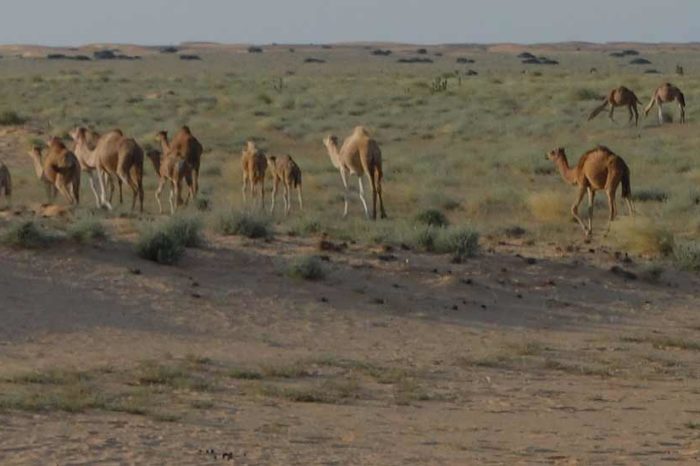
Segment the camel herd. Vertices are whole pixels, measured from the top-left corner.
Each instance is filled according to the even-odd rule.
[[[29,152],[36,174],[45,186],[50,201],[59,193],[72,205],[80,203],[80,180],[83,172],[89,176],[90,184],[98,208],[112,209],[115,181],[119,191],[119,203],[123,202],[123,184],[132,190],[132,211],[139,202],[139,210],[143,212],[144,151],[134,139],[126,136],[118,129],[101,134],[80,126],[69,133],[75,146],[72,151],[58,138],[52,137],[45,148],[33,147]],[[635,213],[631,198],[630,170],[623,159],[604,146],[598,146],[582,155],[575,167],[570,167],[564,148],[557,148],[547,153],[546,158],[555,164],[564,180],[578,188],[577,197],[570,211],[589,239],[592,234],[593,205],[596,191],[605,191],[609,208],[608,230],[617,213],[616,192],[620,184],[629,215]],[[357,126],[341,145],[337,136],[329,135],[322,140],[333,166],[339,171],[344,190],[343,218],[348,215],[349,175],[357,175],[360,200],[367,218],[377,219],[377,202],[381,218],[387,218],[382,193],[382,153],[378,143],[363,126]],[[199,189],[199,177],[203,146],[186,125],[178,130],[170,142],[167,131],[159,131],[155,137],[161,150],[148,150],[145,154],[152,162],[158,181],[155,196],[161,215],[163,211],[160,195],[167,184],[170,189],[169,201],[171,214],[197,196]],[[282,184],[285,216],[290,213],[292,191],[297,190],[299,209],[303,211],[302,170],[290,155],[270,155],[258,148],[253,140],[248,140],[241,153],[243,203],[248,203],[248,194],[253,204],[265,210],[265,180],[269,175],[272,180],[272,199],[269,212],[274,213],[278,190]],[[630,119],[638,126],[639,113],[637,107],[641,103],[633,91],[622,86],[611,91],[589,116],[589,121],[608,108],[611,121],[616,107],[627,107]],[[663,123],[662,104],[678,101],[681,123],[685,122],[685,98],[679,88],[666,82],[656,89],[650,102],[645,109],[646,116],[656,104],[659,112],[659,122]],[[0,161],[0,194],[11,200],[12,184],[9,169]],[[587,222],[581,218],[577,209],[587,194],[589,203]],[[368,207],[363,180],[366,176],[372,191],[372,212]],[[186,199],[182,198],[183,183],[187,187]]]
[[[614,110],[618,107],[627,107],[629,114],[629,123],[634,119],[638,127],[639,114],[637,106],[642,104],[639,100],[634,92],[623,85],[610,91],[608,95],[604,98],[602,104],[594,109],[587,119],[590,121],[607,108],[609,107],[609,118],[614,122]],[[663,116],[662,105],[665,103],[677,102],[679,106],[681,123],[685,123],[685,97],[678,87],[670,83],[664,83],[655,90],[649,104],[644,108],[646,117],[653,107],[657,105],[659,123],[663,124]]]

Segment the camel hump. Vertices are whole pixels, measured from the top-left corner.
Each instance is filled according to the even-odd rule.
[[[192,134],[190,129],[189,126],[185,125],[184,124],[181,128],[182,133],[187,134],[191,136]]]
[[[354,129],[353,134],[356,135],[361,136],[370,137],[370,135],[369,131],[366,127],[362,126],[356,126]]]

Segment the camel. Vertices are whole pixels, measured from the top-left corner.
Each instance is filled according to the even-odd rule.
[[[11,205],[12,188],[12,184],[11,175],[9,170],[7,166],[0,160],[0,194],[4,194],[7,206]]]
[[[111,177],[116,176],[118,180],[130,186],[133,192],[132,209],[135,209],[137,198],[140,204],[140,211],[143,212],[143,151],[134,139],[126,138],[120,130],[114,130],[100,136],[94,149],[89,148],[86,128],[80,127],[69,133],[75,142],[75,153],[81,165],[82,169],[91,175],[90,182],[98,207],[104,206],[111,211],[112,207],[106,195],[105,185]],[[96,187],[96,181],[99,186],[100,191],[98,195]]]
[[[284,189],[283,198],[285,205],[285,215],[289,214],[291,208],[290,195],[292,189],[296,187],[298,196],[299,208],[303,211],[302,184],[302,174],[300,169],[290,155],[283,155],[279,157],[270,154],[267,158],[267,164],[271,172],[273,180],[272,201],[270,213],[274,213],[276,197],[277,191],[280,183],[284,183]]]
[[[366,216],[370,218],[366,201],[364,197],[364,189],[361,177],[366,174],[369,179],[372,188],[373,204],[372,219],[376,219],[377,196],[379,200],[381,218],[387,218],[383,203],[382,190],[382,180],[383,176],[381,151],[377,142],[371,138],[368,132],[364,127],[358,126],[344,142],[342,147],[338,148],[338,138],[333,135],[327,136],[323,141],[333,165],[339,170],[344,188],[344,210],[343,217],[347,217],[348,209],[348,191],[347,174],[358,176],[359,194]]]
[[[246,194],[246,187],[249,187],[251,197],[255,204],[255,187],[260,184],[260,197],[261,209],[264,209],[264,199],[265,191],[264,186],[267,167],[267,160],[265,155],[262,151],[258,149],[253,141],[249,140],[243,150],[241,156],[241,163],[243,175],[243,182],[242,191],[244,203],[247,203]]]
[[[190,197],[194,196],[193,191],[192,170],[188,162],[172,154],[167,154],[164,156],[159,150],[148,150],[147,156],[153,164],[156,173],[159,178],[158,187],[155,194],[156,199],[159,209],[159,213],[162,214],[163,210],[160,199],[160,195],[166,183],[170,183],[170,194],[169,198],[171,214],[174,214],[177,208],[183,204],[181,195],[182,181],[185,181],[189,189]]]
[[[629,124],[634,117],[635,122],[635,126],[638,126],[639,114],[637,106],[642,104],[637,97],[634,92],[623,86],[617,88],[610,91],[607,97],[605,97],[601,105],[597,107],[593,111],[588,118],[589,122],[609,106],[610,107],[609,116],[610,120],[614,122],[614,111],[616,107],[627,107],[629,114]]]
[[[634,210],[631,198],[630,171],[623,159],[604,146],[599,146],[582,155],[576,167],[570,169],[564,148],[559,148],[552,150],[546,155],[546,159],[553,161],[558,168],[564,180],[573,185],[578,186],[578,196],[571,208],[571,213],[583,229],[587,239],[592,236],[592,224],[594,199],[596,191],[605,190],[608,199],[609,213],[608,232],[610,229],[611,223],[615,218],[617,212],[615,196],[618,186],[622,183],[622,198],[625,199],[629,214],[633,216]],[[578,207],[588,192],[589,205],[588,212],[588,223],[587,226],[578,214]]]
[[[32,160],[37,177],[45,183],[49,200],[52,201],[55,197],[56,192],[60,192],[65,199],[72,205],[78,205],[80,198],[79,194],[80,190],[80,183],[81,169],[79,161],[73,152],[69,151],[60,139],[53,138],[49,141],[46,156],[42,159],[42,152],[40,147],[34,146],[28,153]]]
[[[656,89],[650,102],[645,108],[645,116],[647,116],[655,104],[658,106],[658,112],[659,124],[663,124],[663,117],[662,104],[677,101],[680,109],[680,123],[685,123],[685,108],[686,104],[684,95],[679,88],[670,83],[664,83]]]
[[[175,152],[179,157],[187,160],[192,170],[193,190],[195,197],[198,193],[199,189],[199,183],[198,183],[201,159],[203,148],[199,141],[192,134],[189,126],[183,126],[174,136],[171,142],[168,142],[167,132],[162,130],[159,134],[159,138],[164,153]],[[167,152],[165,150],[167,147]]]

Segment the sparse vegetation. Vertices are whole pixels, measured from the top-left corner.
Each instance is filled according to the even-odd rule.
[[[290,277],[314,281],[323,279],[325,276],[325,271],[321,260],[316,256],[301,256],[292,260],[287,269],[287,273]]]
[[[142,232],[136,247],[139,257],[155,262],[166,265],[173,265],[180,261],[185,251],[185,248],[178,238],[164,230],[156,228],[149,228]]]
[[[33,221],[22,221],[24,222],[13,223],[4,231],[0,237],[2,244],[15,248],[32,249],[36,249],[48,246],[55,238],[55,236],[47,232]]]
[[[8,110],[0,112],[0,126],[15,126],[22,125],[28,120],[21,116],[16,112],[11,110]]]
[[[67,231],[68,237],[77,242],[82,243],[88,243],[107,239],[107,233],[101,221],[94,218],[86,217],[79,220],[70,226]]]
[[[419,213],[416,217],[416,221],[420,223],[428,226],[439,227],[444,227],[448,226],[449,222],[447,218],[444,213],[436,209],[428,209]]]
[[[218,215],[215,227],[220,234],[227,235],[236,235],[254,239],[268,238],[272,236],[272,230],[269,218],[263,215],[240,211],[228,211]]]

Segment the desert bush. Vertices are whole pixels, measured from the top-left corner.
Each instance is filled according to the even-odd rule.
[[[2,234],[1,240],[2,244],[15,248],[34,249],[45,247],[55,238],[51,235],[44,231],[33,221],[24,221],[24,222],[13,224]]]
[[[672,253],[674,249],[674,241],[673,234],[662,226],[659,222],[655,222],[648,218],[636,217],[624,217],[613,223],[613,230],[615,234],[615,241],[623,248],[628,251],[639,254],[652,255],[668,255]]]
[[[416,231],[412,240],[413,245],[419,249],[429,252],[431,252],[435,250],[437,235],[436,229],[433,227],[427,226],[429,227],[420,228]]]
[[[202,229],[202,222],[200,218],[195,216],[174,216],[162,224],[162,231],[186,248],[193,248],[200,247],[204,242],[201,231]]]
[[[681,242],[675,245],[674,252],[674,261],[683,269],[695,272],[700,272],[700,244],[696,241],[688,241],[686,242]]]
[[[21,125],[25,123],[27,119],[21,116],[15,111],[8,110],[0,113],[0,126],[10,126]]]
[[[439,210],[435,209],[426,209],[419,213],[416,217],[416,221],[421,224],[437,227],[444,227],[449,224],[448,220],[444,213]]]
[[[650,188],[651,189],[637,190],[633,193],[633,200],[641,202],[663,202],[667,201],[669,197],[668,193],[662,190],[658,189]]]
[[[291,277],[314,281],[323,279],[325,276],[325,271],[321,260],[316,256],[302,256],[294,259],[289,265],[286,273]]]
[[[171,232],[166,231],[161,227],[148,228],[142,232],[136,247],[138,256],[147,260],[166,265],[174,265],[181,259],[185,251],[183,243]]]
[[[253,239],[272,237],[272,232],[269,219],[261,215],[246,212],[236,211],[230,211],[219,215],[215,226],[217,231],[224,235],[235,235],[244,236]]]
[[[103,225],[99,220],[92,218],[83,218],[73,224],[68,228],[67,233],[69,238],[80,243],[85,243],[99,240],[103,240],[107,238],[107,233]]]
[[[454,262],[459,263],[463,262],[467,258],[473,257],[478,253],[479,247],[479,234],[474,230],[463,228],[451,228],[440,231],[435,248],[436,252],[443,253],[452,254]]]

